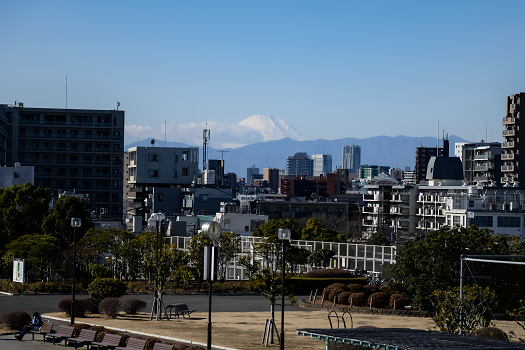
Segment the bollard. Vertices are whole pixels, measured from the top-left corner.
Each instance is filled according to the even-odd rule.
[[[350,308],[352,308],[353,302],[353,298],[351,298],[350,301]]]
[[[372,309],[372,303],[373,299],[371,296],[370,300],[370,304],[369,308]]]
[[[312,299],[313,290],[311,290],[310,296],[308,301],[311,303]]]
[[[337,295],[335,296],[334,297],[333,306],[336,306]]]

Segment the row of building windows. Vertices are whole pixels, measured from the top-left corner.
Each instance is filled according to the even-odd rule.
[[[508,227],[517,228],[521,227],[521,217],[499,216],[497,218],[497,227]],[[493,216],[476,216],[471,220],[471,224],[475,225],[479,227],[493,227]]]
[[[152,178],[157,178],[161,175],[159,175],[159,170],[150,170],[149,173],[149,177]],[[182,176],[189,176],[189,168],[182,168]],[[178,178],[178,171],[174,171],[174,178]]]

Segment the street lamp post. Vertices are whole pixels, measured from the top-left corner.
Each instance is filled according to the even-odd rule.
[[[161,221],[165,219],[165,215],[162,211],[158,213],[152,213],[151,217],[156,223],[156,248],[155,246],[156,254],[156,259],[155,282],[155,295],[154,300],[153,309],[156,314],[156,319],[157,321],[161,318],[162,292],[160,289],[160,272],[159,268],[160,264],[159,255],[159,249],[162,250],[162,241],[160,247],[159,246],[160,236],[160,232],[159,228]]]
[[[79,218],[71,218],[71,226],[73,227],[74,235],[74,242],[73,263],[73,279],[72,292],[71,313],[71,324],[72,326],[75,322],[75,298],[76,266],[76,231],[77,227],[81,227],[81,219]]]
[[[285,289],[284,291],[285,283],[285,244],[284,240],[290,240],[291,236],[291,229],[281,228],[278,231],[278,237],[282,242],[282,272],[281,276],[282,280],[281,293],[281,321],[280,350],[284,350],[284,318],[285,296]]]
[[[207,250],[207,262],[207,276],[205,272],[205,277],[207,277],[209,282],[209,303],[208,318],[207,341],[207,350],[212,350],[212,346],[211,342],[212,336],[212,324],[211,320],[212,298],[212,283],[214,278],[214,274],[215,266],[212,265],[212,261],[213,255],[212,256],[213,246],[214,242],[220,237],[222,231],[219,223],[214,221],[203,223],[202,229],[204,237],[209,239],[210,245]]]

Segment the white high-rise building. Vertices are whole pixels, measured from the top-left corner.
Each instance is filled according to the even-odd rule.
[[[317,155],[312,155],[313,165],[313,176],[318,176],[321,174],[324,176],[328,175],[327,174],[332,172],[332,157],[331,155],[319,154],[315,154]]]
[[[359,173],[359,168],[361,164],[361,150],[360,146],[356,145],[347,145],[343,147],[343,160],[342,164],[344,169],[349,169],[349,173]]]

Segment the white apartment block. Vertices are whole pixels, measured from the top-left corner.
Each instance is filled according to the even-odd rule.
[[[133,147],[128,150],[129,162],[128,168],[129,184],[152,186],[160,184],[167,185],[171,184],[178,185],[190,185],[197,182],[197,178],[199,174],[198,161],[199,148],[195,147],[182,148],[176,147]]]

